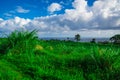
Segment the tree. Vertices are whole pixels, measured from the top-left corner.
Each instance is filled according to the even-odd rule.
[[[96,39],[94,37],[91,42],[92,43],[96,43]]]
[[[67,41],[71,40],[69,39],[71,38],[67,37]]]
[[[120,34],[115,34],[117,35],[112,36],[110,39],[111,42],[116,43],[120,43]]]
[[[80,41],[80,35],[78,34],[75,35],[75,40],[78,41]]]

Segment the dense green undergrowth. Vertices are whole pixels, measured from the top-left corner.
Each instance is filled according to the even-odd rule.
[[[36,35],[36,31],[29,32],[25,31],[19,32],[20,31],[16,31],[12,33],[5,39],[0,39],[0,80],[119,80],[120,78],[120,46],[118,45],[109,44],[105,45],[103,44],[85,43],[66,41],[61,41],[49,40],[51,41],[38,40],[37,36]]]

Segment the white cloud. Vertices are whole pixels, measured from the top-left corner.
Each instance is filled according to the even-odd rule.
[[[48,11],[50,11],[52,13],[56,11],[60,11],[62,8],[63,7],[59,4],[57,3],[53,3],[48,7]]]
[[[23,8],[24,7],[18,6],[17,6],[15,10],[12,10],[7,12],[3,14],[5,19],[9,19],[15,17],[15,13],[27,13],[31,11]]]
[[[92,6],[92,11],[94,15],[94,22],[98,22],[97,23],[99,26],[99,28],[104,29],[112,29],[117,28],[115,29],[120,29],[120,25],[116,26],[116,22],[119,22],[120,16],[120,1],[118,0],[100,0],[95,2],[93,8]]]
[[[9,13],[4,13],[4,15],[9,17],[13,15]]]
[[[27,25],[30,21],[30,19],[26,19],[17,17],[13,18],[15,19],[3,20],[1,18],[0,23],[0,33],[8,33],[17,29],[19,30],[20,28],[24,28],[26,24]]]
[[[76,0],[72,3],[74,8],[75,9],[66,9],[65,12],[65,18],[69,19],[68,20],[76,21],[83,20],[81,21],[86,21],[90,20],[93,16],[93,15],[92,11],[90,11],[86,8],[88,8],[87,3],[86,1],[82,0]]]
[[[1,19],[0,17],[0,21],[3,21],[2,17]]]
[[[18,6],[17,7],[16,11],[19,13],[27,13],[31,11],[23,8],[24,7]]]
[[[120,25],[117,23],[120,23],[119,20],[120,22],[120,1],[118,0],[102,0],[96,1],[92,7],[90,7],[88,6],[86,1],[84,0],[76,0],[72,3],[74,8],[75,9],[67,9],[65,10],[64,19],[68,19],[67,20],[75,23],[74,24],[73,26],[77,24],[78,26],[73,29],[80,29],[84,28],[91,29],[100,29],[104,30],[113,29],[120,29]]]
[[[89,36],[100,37],[104,37],[108,36],[109,37],[115,34],[120,34],[120,1],[118,0],[100,0],[96,1],[92,7],[90,7],[88,6],[86,1],[82,0],[76,0],[71,4],[73,5],[73,9],[66,9],[64,14],[58,15],[54,15],[42,17],[37,17],[33,19],[26,19],[18,17],[16,17],[13,19],[6,20],[0,19],[0,33],[3,32],[8,32],[12,31],[16,29],[23,28],[29,30],[38,29],[41,36],[47,35],[48,36],[63,36],[67,36],[73,35],[77,33],[80,33],[81,35],[87,37],[85,36],[91,37]],[[51,12],[57,11],[56,10],[56,9],[52,9]]]

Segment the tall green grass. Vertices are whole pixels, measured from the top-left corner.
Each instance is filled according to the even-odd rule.
[[[37,39],[36,30],[30,31],[32,32],[25,31],[21,30],[23,31],[15,31],[13,32],[9,35],[8,36],[5,40],[1,42],[0,50],[1,54],[7,53],[8,51],[14,48],[18,48],[16,50],[16,52],[26,51],[26,48],[32,45],[30,44],[34,44],[32,43],[35,42]]]
[[[102,44],[88,43],[83,43],[77,42],[65,41],[49,40],[51,41],[38,40],[36,33],[36,31],[35,30],[30,32],[26,31],[17,31],[13,32],[5,39],[1,41],[0,48],[0,80],[49,80],[119,80],[120,78],[120,62],[119,64],[120,58],[120,50],[119,46],[111,44],[106,45]]]

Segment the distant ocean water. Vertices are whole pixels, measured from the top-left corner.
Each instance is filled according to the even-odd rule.
[[[46,38],[41,38],[39,39],[46,40],[67,40],[74,41],[76,40],[72,37],[68,39],[65,37],[44,37]],[[109,38],[95,38],[96,42],[100,42],[109,41]],[[89,42],[94,38],[81,38],[80,42]]]

